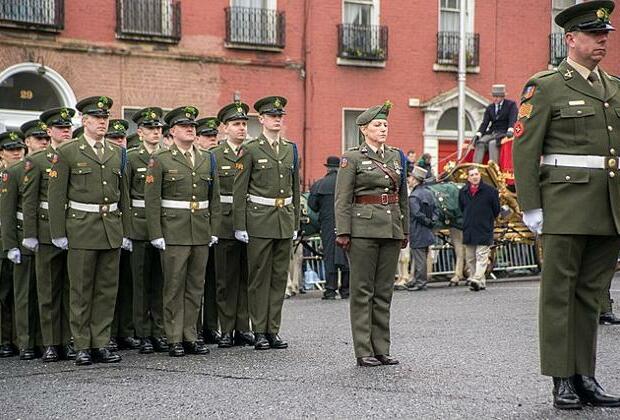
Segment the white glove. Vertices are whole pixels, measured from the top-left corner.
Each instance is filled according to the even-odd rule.
[[[208,245],[210,248],[213,245],[218,243],[219,239],[217,236],[211,236],[211,239]]]
[[[38,250],[38,242],[37,238],[24,238],[22,241],[22,246],[34,252]]]
[[[122,238],[122,243],[121,247],[122,249],[127,251],[132,252],[132,242],[130,239],[126,238]]]
[[[67,237],[64,237],[60,238],[56,238],[52,239],[52,242],[54,246],[63,250],[67,250],[68,248],[68,241]]]
[[[244,231],[238,230],[236,230],[234,234],[235,238],[240,241],[246,243],[250,242],[249,241],[249,236],[247,231],[243,230]]]
[[[528,210],[523,213],[523,221],[531,232],[538,234],[542,234],[543,224],[543,210],[540,208],[536,209]]]
[[[161,250],[165,250],[165,246],[166,247],[164,238],[156,238],[158,239],[151,240],[150,243],[156,248]]]
[[[509,127],[506,134],[506,137],[511,138],[514,136],[514,129],[513,127]]]
[[[19,249],[20,248],[11,248],[8,252],[7,256],[9,260],[15,264],[20,264],[21,262],[21,253]]]
[[[294,231],[293,234],[292,240],[294,241],[296,240],[298,236],[298,232],[296,231]]]

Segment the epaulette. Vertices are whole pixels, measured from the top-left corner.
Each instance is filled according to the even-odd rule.
[[[166,148],[160,148],[160,149],[154,152],[153,155],[154,156],[158,156],[166,153],[170,153],[171,151],[170,149]]]
[[[547,70],[541,71],[535,74],[530,78],[531,80],[543,78],[558,73],[558,70],[556,69],[552,70]]]
[[[37,151],[26,156],[25,155],[25,159],[30,158],[32,158],[41,154],[45,154],[47,153],[47,149],[43,149],[38,151]]]
[[[247,140],[242,143],[242,146],[252,144],[256,142],[257,140],[257,138],[252,138],[248,140]]]
[[[361,148],[358,146],[354,146],[356,147],[352,147],[347,150],[349,151],[357,151]]]

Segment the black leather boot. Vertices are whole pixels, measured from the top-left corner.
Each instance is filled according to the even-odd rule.
[[[555,408],[564,410],[575,409],[582,409],[582,404],[574,388],[570,378],[553,377],[554,388],[553,389],[553,404]]]

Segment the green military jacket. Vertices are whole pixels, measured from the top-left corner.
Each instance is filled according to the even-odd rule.
[[[24,255],[34,255],[31,251],[21,246],[23,235],[23,218],[35,216],[24,214],[22,203],[23,193],[23,189],[24,167],[25,163],[23,160],[15,163],[5,170],[2,176],[2,186],[0,190],[1,197],[0,202],[0,220],[2,235],[2,247],[5,252],[14,248],[19,248]]]
[[[42,208],[40,203],[48,203],[48,190],[49,176],[52,165],[52,161],[55,151],[50,145],[45,149],[25,157],[25,166],[26,174],[23,180],[24,187],[23,202],[23,206],[24,214],[30,215],[24,221],[24,238],[37,238],[39,243],[51,245],[51,239],[48,209]]]
[[[127,236],[122,218],[122,213],[128,201],[126,183],[121,179],[124,172],[122,165],[122,148],[105,141],[101,162],[83,135],[76,139],[60,145],[52,159],[52,167],[49,174],[48,195],[51,238],[67,237],[71,249],[108,249],[119,248],[122,243],[122,238]],[[79,203],[100,205],[100,212],[96,213],[79,210],[70,207],[70,200]],[[118,202],[118,209],[110,212],[108,206]]]
[[[300,213],[300,198],[299,157],[295,163],[295,144],[281,137],[278,157],[269,144],[267,139],[262,134],[257,139],[242,146],[241,157],[237,162],[239,171],[234,180],[233,191],[233,230],[247,231],[250,236],[274,239],[281,239],[292,238],[293,232],[299,229]],[[292,198],[291,204],[269,205],[257,204],[250,201],[250,195],[270,199],[281,199]]]
[[[193,168],[175,144],[168,149],[163,149],[154,153],[150,159],[146,176],[144,193],[146,204],[146,218],[150,240],[164,237],[166,245],[205,245],[209,243],[212,235],[216,237],[214,228],[219,222],[220,205],[219,200],[219,181],[216,168],[212,168],[210,152],[206,151],[202,152],[193,145],[195,159]],[[184,201],[194,203],[209,201],[208,208],[202,209],[183,209],[167,208],[162,205],[162,200]]]
[[[543,233],[560,234],[615,235],[620,232],[620,173],[617,169],[620,146],[620,81],[601,71],[601,81],[607,94],[600,98],[593,87],[564,60],[555,71],[540,72],[528,81],[523,92],[518,121],[515,125],[515,139],[513,143],[513,157],[518,199],[522,210],[543,209]],[[596,169],[541,165],[541,156],[550,154],[587,155],[606,156],[610,167],[606,169]]]
[[[234,179],[240,166],[241,157],[236,155],[227,142],[221,144],[210,149],[210,151],[216,158],[220,187],[220,197],[225,197],[220,200],[221,210],[221,216],[220,223],[215,227],[216,237],[226,239],[234,239],[233,218],[232,210],[233,206],[232,203],[221,202],[223,201],[232,200]]]
[[[350,235],[351,237],[404,239],[409,231],[409,210],[406,183],[404,179],[404,170],[401,160],[401,152],[396,148],[385,146],[383,159],[370,148],[367,144],[363,143],[360,147],[355,147],[344,153],[336,180],[335,201],[336,231],[337,235]],[[391,204],[361,204],[355,203],[355,197],[364,195],[379,196],[383,194],[398,194],[398,202]]]
[[[125,181],[127,181],[130,200],[129,235],[131,239],[144,241],[149,240],[145,207],[134,206],[135,200],[144,201],[145,180],[151,155],[142,145],[131,149],[127,153],[127,163]]]

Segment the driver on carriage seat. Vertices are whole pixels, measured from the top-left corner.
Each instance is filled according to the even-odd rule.
[[[492,86],[492,91],[493,103],[489,104],[486,109],[484,114],[483,121],[472,141],[475,145],[475,151],[473,161],[475,163],[482,163],[485,154],[488,148],[489,160],[499,163],[500,142],[504,136],[513,137],[513,126],[517,119],[518,110],[515,102],[505,98],[506,94],[506,87],[502,84],[497,84]]]

